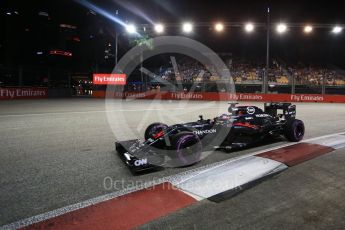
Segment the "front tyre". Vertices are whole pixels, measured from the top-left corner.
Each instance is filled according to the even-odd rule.
[[[180,167],[189,166],[194,164],[200,161],[202,152],[202,144],[198,136],[192,132],[184,131],[173,136],[172,141],[172,145],[173,149],[176,149],[176,153],[170,155],[171,160],[168,164],[174,167]]]
[[[303,121],[296,119],[292,119],[294,120],[289,120],[286,125],[284,132],[284,137],[285,135],[286,139],[292,142],[298,142],[302,140],[304,136],[305,132],[305,127]]]

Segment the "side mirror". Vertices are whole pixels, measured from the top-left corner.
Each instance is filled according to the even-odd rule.
[[[231,103],[227,103],[229,104],[228,111],[230,114],[233,114],[234,108],[236,108],[236,105],[239,103],[233,102],[229,102]]]
[[[205,120],[203,118],[203,115],[199,115],[199,120],[201,121]]]

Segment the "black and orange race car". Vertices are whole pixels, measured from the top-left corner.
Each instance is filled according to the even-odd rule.
[[[238,106],[237,103],[230,103],[227,113],[211,119],[204,119],[201,114],[197,121],[180,124],[168,125],[161,123],[154,123],[148,126],[145,132],[145,140],[141,141],[138,139],[133,140],[116,142],[115,147],[121,158],[133,173],[159,168],[164,166],[171,167],[179,167],[192,165],[200,161],[203,151],[214,149],[226,149],[224,150],[236,149],[250,146],[272,136],[284,136],[288,141],[297,142],[303,139],[305,131],[304,123],[300,120],[296,119],[296,106],[289,103],[265,103],[264,110],[256,106]]]

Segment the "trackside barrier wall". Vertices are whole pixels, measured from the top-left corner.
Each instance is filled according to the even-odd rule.
[[[10,88],[0,88],[0,100],[22,99],[34,99],[47,98],[48,96],[48,88],[30,87],[12,87]]]
[[[48,89],[48,97],[50,98],[54,98],[71,97],[72,95],[72,90],[68,88],[54,88],[52,89]]]
[[[330,95],[308,94],[264,94],[242,93],[231,94],[227,93],[206,92],[200,93],[169,92],[111,92],[109,93],[105,91],[93,91],[92,97],[97,98],[120,98],[124,99],[128,98],[139,99],[150,99],[173,100],[194,100],[217,101],[248,101],[271,102],[309,102],[340,103],[345,103],[345,95]]]

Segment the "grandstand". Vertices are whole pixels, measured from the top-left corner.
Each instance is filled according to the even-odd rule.
[[[275,60],[273,60],[269,72],[269,83],[277,85],[291,85],[293,77],[296,85],[312,85],[316,86],[324,84],[328,86],[345,86],[345,71],[334,66],[322,66],[324,67],[310,65],[306,66],[301,64],[291,65],[288,66],[284,63],[279,63]],[[179,73],[175,74],[173,67],[167,67],[161,66],[157,72],[156,70],[156,76],[164,80],[171,81],[181,81],[185,83],[218,81],[222,78],[219,76],[212,75],[207,68],[191,58],[184,57],[177,61]],[[230,60],[224,60],[228,67],[235,84],[247,84],[251,85],[260,84],[261,86],[265,70],[263,63],[234,58]],[[157,79],[153,79],[153,81],[157,81]]]

